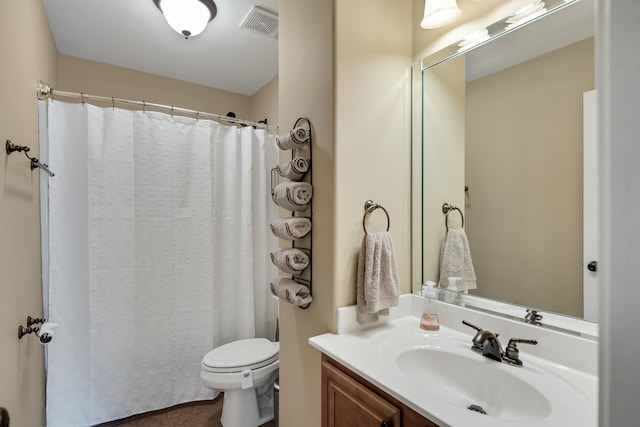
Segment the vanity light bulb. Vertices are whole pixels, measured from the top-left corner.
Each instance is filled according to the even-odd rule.
[[[420,26],[425,29],[432,29],[441,27],[451,23],[457,19],[462,13],[461,9],[457,5],[456,0],[425,0],[424,16],[421,22]]]

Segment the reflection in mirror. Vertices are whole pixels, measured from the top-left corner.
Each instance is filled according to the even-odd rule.
[[[439,208],[446,202],[464,208],[465,226],[477,279],[477,288],[468,292],[480,297],[580,318],[585,316],[583,297],[588,299],[583,278],[594,279],[583,261],[583,245],[586,253],[588,242],[583,243],[583,224],[588,224],[590,212],[583,209],[583,181],[594,172],[583,168],[584,125],[596,120],[584,117],[583,94],[594,90],[594,6],[592,0],[557,1],[538,2],[533,17],[508,17],[423,60],[423,148],[422,159],[424,179],[421,186],[423,203],[421,244],[413,246],[422,248],[422,277],[413,278],[415,283],[431,280],[438,281],[440,248],[445,232],[444,216]],[[515,26],[519,19],[527,22]]]

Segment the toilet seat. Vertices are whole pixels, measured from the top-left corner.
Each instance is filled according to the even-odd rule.
[[[202,358],[202,368],[206,371],[216,373],[232,373],[258,369],[271,364],[277,361],[279,357],[279,343],[275,343],[263,338],[251,338],[228,343],[210,351]]]

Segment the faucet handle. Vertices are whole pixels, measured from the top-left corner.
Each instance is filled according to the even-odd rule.
[[[503,356],[503,361],[509,364],[516,366],[522,366],[523,364],[519,357],[519,350],[516,345],[519,343],[526,344],[537,345],[537,340],[515,338],[511,338],[508,343],[507,347]]]
[[[471,327],[477,331],[478,332],[484,331],[483,330],[483,328],[477,326],[472,324],[469,322],[465,320],[462,320],[462,323],[467,326]]]
[[[527,314],[524,317],[525,322],[533,324],[540,325],[540,321],[544,317],[540,314],[539,314],[537,310],[528,308],[526,310]]]
[[[462,323],[467,326],[471,327],[477,331],[476,335],[472,338],[472,345],[471,349],[478,353],[483,353],[483,348],[486,342],[491,339],[496,339],[500,334],[495,334],[489,331],[477,326],[470,323],[463,319]]]

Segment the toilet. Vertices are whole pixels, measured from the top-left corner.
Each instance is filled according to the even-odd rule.
[[[279,360],[279,343],[262,338],[254,338],[235,341],[225,344],[210,351],[203,357],[201,365],[201,379],[205,386],[216,391],[224,392],[224,397],[221,422],[224,427],[256,427],[273,419],[273,399],[261,409],[259,403],[260,389],[266,387],[269,391],[278,376]]]

